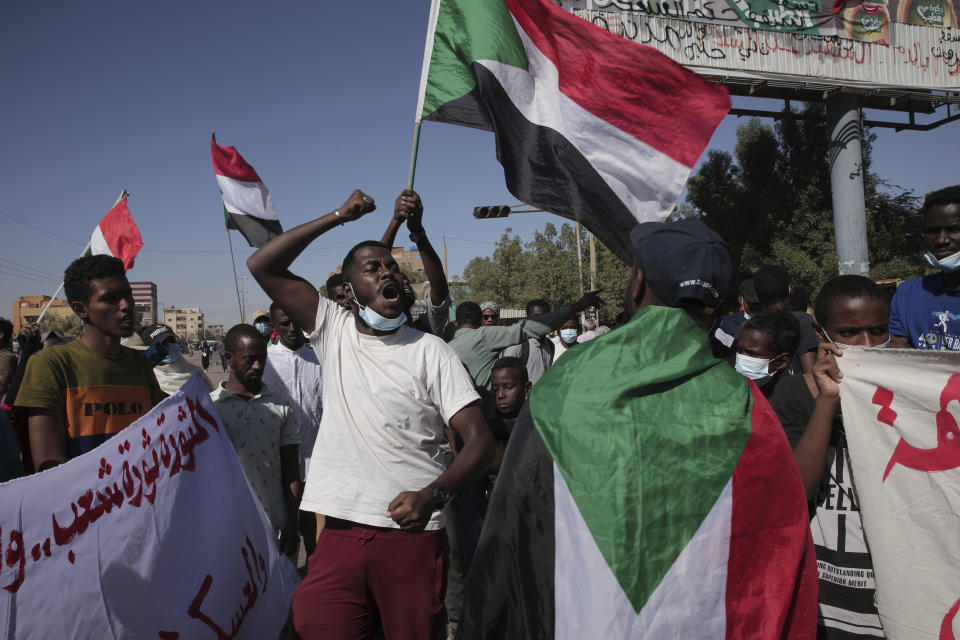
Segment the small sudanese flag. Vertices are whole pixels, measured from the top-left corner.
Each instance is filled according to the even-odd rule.
[[[212,160],[217,180],[223,199],[226,228],[239,230],[251,247],[259,247],[283,232],[276,210],[268,189],[252,166],[248,164],[234,147],[218,145],[213,135],[211,141]]]

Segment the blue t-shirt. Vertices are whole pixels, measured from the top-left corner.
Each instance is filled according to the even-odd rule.
[[[891,302],[891,307],[889,327],[891,335],[904,336],[913,347],[919,349],[960,351],[960,291],[948,291],[944,286],[941,274],[934,274],[907,280],[899,286]]]

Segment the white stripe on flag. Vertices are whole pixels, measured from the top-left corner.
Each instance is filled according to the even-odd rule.
[[[116,257],[112,252],[107,242],[99,225],[98,225],[93,232],[90,239],[90,250],[92,255],[108,255]]]
[[[691,169],[584,109],[560,91],[558,70],[552,61],[539,50],[515,20],[516,26],[527,53],[529,71],[491,60],[479,60],[500,82],[513,103],[530,122],[556,130],[580,151],[639,222],[660,221],[668,216],[677,202]]]
[[[278,216],[268,189],[263,182],[250,182],[237,180],[217,174],[216,178],[223,197],[224,206],[228,212],[241,215],[246,215],[262,219],[278,220]]]
[[[674,638],[713,640],[726,637],[726,590],[732,510],[732,479],[727,485],[696,533],[678,557],[638,615],[634,609],[598,547],[558,469],[554,466],[555,542],[555,639],[560,640],[647,638],[651,639]],[[658,532],[652,530],[649,534],[653,545]]]

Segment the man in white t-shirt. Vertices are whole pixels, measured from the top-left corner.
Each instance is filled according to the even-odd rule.
[[[440,339],[405,326],[400,269],[387,247],[376,241],[363,242],[350,250],[343,262],[344,286],[353,298],[349,311],[320,296],[313,285],[289,271],[289,266],[312,241],[335,226],[356,220],[375,209],[374,201],[357,189],[340,209],[295,228],[271,240],[248,259],[248,268],[264,289],[310,337],[324,370],[323,414],[300,508],[324,516],[324,525],[306,577],[297,590],[293,604],[295,630],[303,637],[372,637],[379,623],[389,639],[442,637],[447,548],[442,507],[450,495],[483,473],[493,458],[493,439],[482,415],[473,383],[453,351]],[[447,424],[465,443],[453,463],[445,469],[440,452]],[[422,208],[417,195],[406,191],[398,199],[397,208]]]

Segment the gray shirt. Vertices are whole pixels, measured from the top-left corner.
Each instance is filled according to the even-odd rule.
[[[510,346],[519,345],[525,340],[531,338],[539,338],[554,330],[574,316],[570,308],[566,306],[552,312],[524,320],[512,326],[484,326],[477,328],[462,328],[457,330],[449,345],[456,353],[473,379],[477,388],[489,390],[491,370],[501,351]]]
[[[535,383],[551,365],[554,357],[555,344],[547,338],[530,338],[527,342],[529,346],[526,362],[525,363],[530,383]],[[504,349],[500,356],[523,358],[523,343]]]

